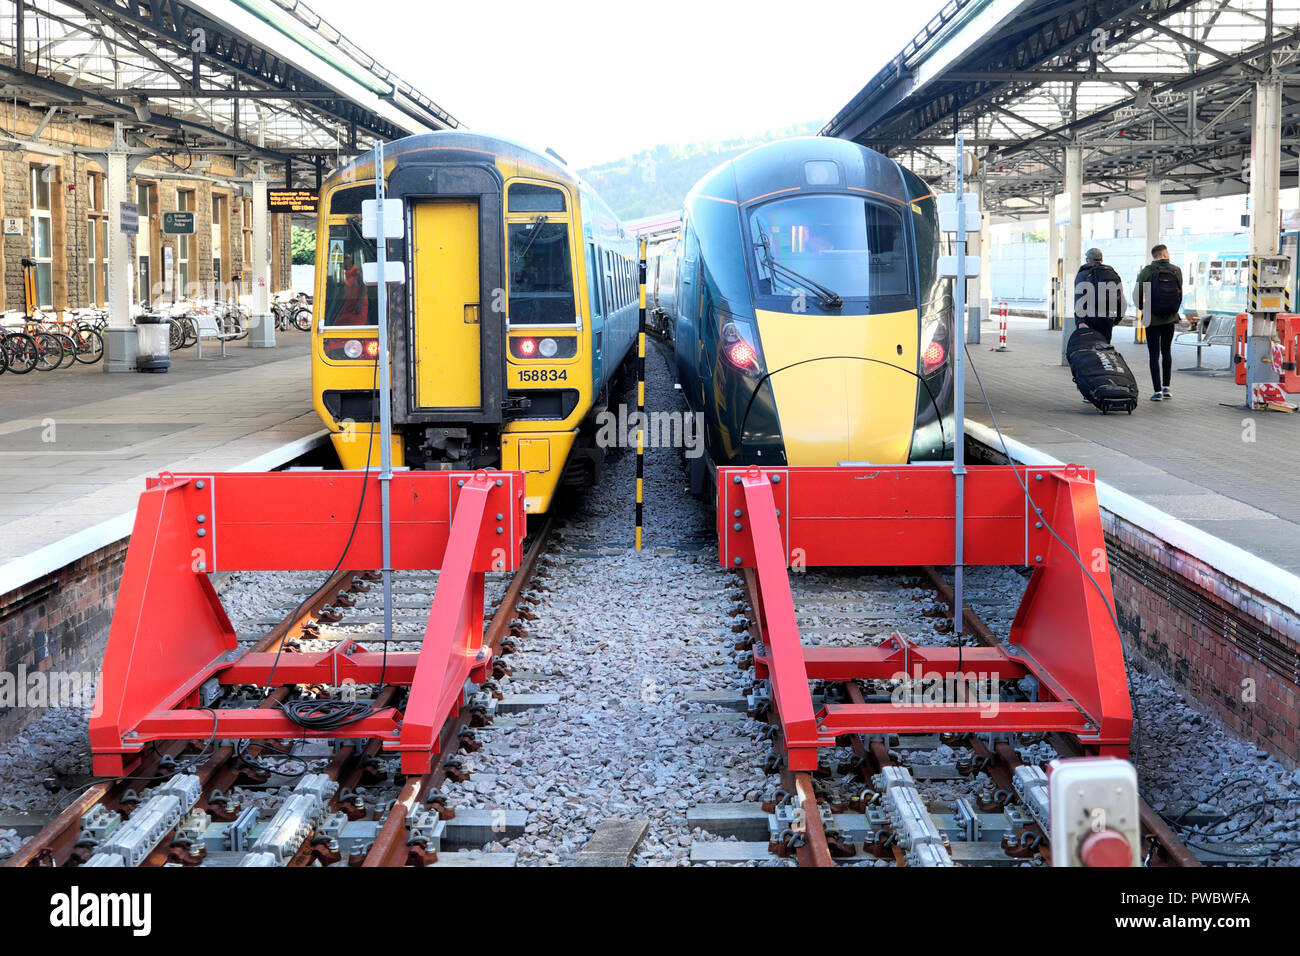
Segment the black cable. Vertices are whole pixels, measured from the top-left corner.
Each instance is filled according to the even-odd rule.
[[[368,716],[374,712],[373,704],[368,702],[330,699],[322,700],[308,698],[284,703],[281,708],[293,723],[308,729],[319,730],[334,729],[354,723]]]
[[[333,570],[328,573],[322,585],[341,569],[343,563],[350,550],[362,513],[368,485],[368,474],[370,469],[374,444],[372,424],[371,440],[368,442],[366,463],[363,470],[363,481],[357,507],[347,541]],[[264,696],[270,694],[270,684],[282,653],[285,641],[282,640],[277,649],[276,656],[263,688]],[[312,595],[308,594],[297,606],[290,616],[296,618],[309,603]],[[377,376],[380,357],[376,356],[372,378],[372,392],[377,392]]]
[[[968,365],[973,372],[983,400],[1006,458],[1013,465],[1011,469],[1030,507],[1034,509],[1038,518],[1055,539],[1071,555],[1101,598],[1119,636],[1121,631],[1116,612],[1105,594],[1104,590],[1075,551],[1062,539],[1035,503],[1012,458],[971,355],[967,345],[963,343]],[[1140,734],[1141,720],[1137,697],[1133,689],[1131,676],[1126,665],[1126,682],[1134,715],[1132,752],[1135,766],[1140,765]]]

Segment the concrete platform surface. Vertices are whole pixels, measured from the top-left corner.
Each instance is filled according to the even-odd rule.
[[[1231,377],[1177,370],[1196,364],[1194,348],[1174,346],[1173,401],[1153,402],[1146,344],[1135,344],[1133,328],[1116,328],[1113,341],[1134,372],[1141,394],[1135,413],[1103,415],[1082,401],[1067,367],[1060,366],[1060,333],[1046,330],[1046,320],[1013,318],[1009,320],[1008,352],[996,353],[996,325],[982,325],[983,344],[968,347],[1003,434],[1059,460],[1096,468],[1098,480],[1290,573],[1300,573],[1300,500],[1295,476],[1300,473],[1300,415],[1246,410],[1243,387],[1235,385]],[[966,419],[993,425],[974,375],[967,375]],[[1226,347],[1205,350],[1202,362],[1207,368],[1225,366],[1230,358]]]
[[[0,377],[0,587],[2,594],[127,535],[145,478],[165,470],[271,470],[324,441],[322,425],[311,409],[309,337],[291,332],[276,349],[251,349],[243,343],[228,344],[228,357],[197,359],[192,349],[177,354],[169,373],[105,373],[99,365]],[[208,347],[206,356],[219,355],[217,347]]]

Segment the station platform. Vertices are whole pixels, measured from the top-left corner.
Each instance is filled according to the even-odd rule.
[[[1,596],[129,535],[145,478],[169,470],[273,470],[328,440],[311,406],[309,336],[294,333],[283,337],[275,349],[253,349],[240,342],[229,345],[224,359],[214,347],[200,360],[192,350],[176,353],[168,373],[105,373],[100,365],[0,376],[0,588]]]
[[[1231,376],[1214,376],[1207,370],[1226,366],[1230,358],[1226,346],[1203,350],[1204,372],[1178,371],[1196,364],[1195,348],[1175,345],[1171,401],[1153,402],[1146,344],[1135,343],[1133,327],[1116,327],[1113,341],[1137,377],[1140,399],[1134,414],[1102,414],[1082,401],[1067,367],[1060,366],[1060,333],[1047,330],[1045,319],[1009,319],[1007,352],[996,352],[996,327],[984,323],[981,344],[969,347],[1004,437],[1021,446],[1011,456],[1030,464],[1048,464],[1050,459],[1096,468],[1102,508],[1139,501],[1150,509],[1147,518],[1165,518],[1205,533],[1289,575],[1300,574],[1300,496],[1295,493],[1295,477],[1300,471],[1300,415],[1246,410],[1243,387],[1235,385]],[[993,448],[999,444],[974,375],[967,375],[966,412],[973,436]],[[1203,540],[1197,550],[1213,546]],[[1289,594],[1293,605],[1300,592]]]

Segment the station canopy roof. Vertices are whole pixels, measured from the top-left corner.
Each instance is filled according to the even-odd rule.
[[[967,147],[984,156],[985,207],[999,218],[1044,215],[1048,196],[1062,192],[1065,145],[1082,145],[1085,208],[1133,206],[1144,201],[1143,184],[1150,176],[1163,179],[1165,201],[1247,192],[1254,86],[1272,76],[1282,81],[1282,185],[1296,185],[1298,157],[1287,149],[1300,130],[1300,0],[950,0],[935,18],[824,127],[822,134],[850,139],[890,155],[936,186],[951,176],[955,132],[963,131]]]
[[[287,177],[294,165],[327,169],[344,156],[369,149],[373,141],[457,126],[456,120],[298,0],[16,0],[0,13],[0,97],[53,111],[49,114],[111,125],[120,121],[137,144],[157,146],[160,152],[222,153],[286,164]]]

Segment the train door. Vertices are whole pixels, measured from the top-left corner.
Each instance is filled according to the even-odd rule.
[[[482,330],[480,309],[479,244],[479,213],[476,201],[433,201],[414,205],[414,252],[413,256],[414,312],[412,353],[415,364],[414,374],[415,406],[421,409],[479,409],[481,405],[481,366]]]

